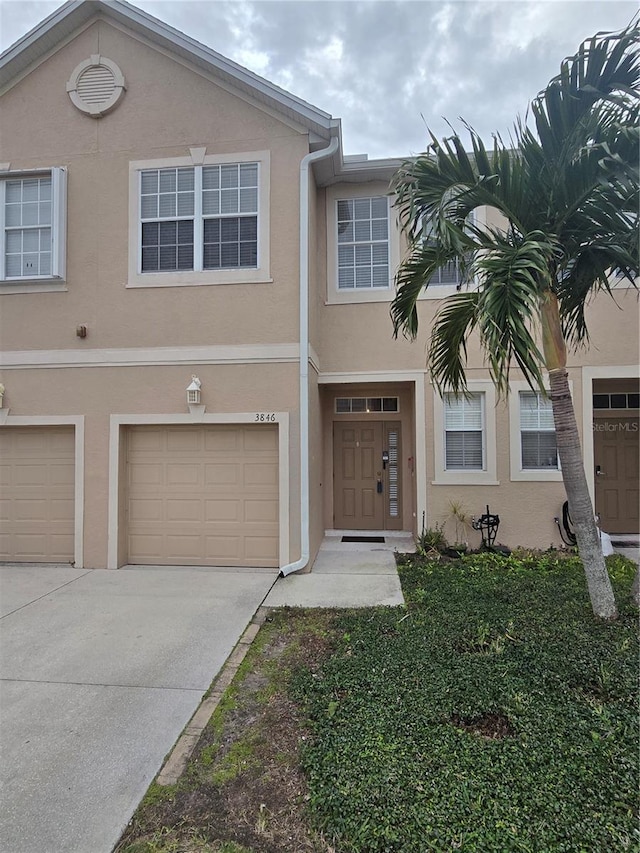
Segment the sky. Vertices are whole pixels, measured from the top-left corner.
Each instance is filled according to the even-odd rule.
[[[370,158],[402,157],[423,151],[428,143],[427,127],[439,138],[451,134],[451,126],[464,131],[460,118],[476,129],[487,143],[496,131],[507,139],[517,115],[524,115],[530,100],[558,73],[562,59],[576,52],[581,42],[598,32],[623,28],[637,11],[637,3],[620,0],[537,0],[528,3],[517,0],[365,0],[137,0],[138,7],[342,121],[344,154],[368,154]],[[0,0],[0,52],[4,50],[62,4],[47,0]]]

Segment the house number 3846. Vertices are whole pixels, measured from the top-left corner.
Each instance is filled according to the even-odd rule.
[[[275,413],[256,413],[255,418],[255,422],[276,422],[276,417]]]

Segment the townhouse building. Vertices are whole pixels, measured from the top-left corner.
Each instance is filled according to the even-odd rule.
[[[477,517],[488,507],[502,519],[498,539],[508,545],[546,548],[561,543],[555,520],[565,500],[549,404],[514,374],[508,401],[498,401],[479,348],[470,343],[468,399],[441,398],[430,383],[425,351],[431,321],[443,300],[460,285],[455,264],[440,271],[420,302],[421,334],[416,342],[393,338],[389,309],[404,242],[388,185],[401,162],[344,155],[339,121],[127,3],[71,0],[0,56],[0,381],[5,389],[0,411],[0,561],[72,563],[79,567],[115,569],[129,564],[279,567],[285,572],[310,569],[326,529],[389,535],[445,523],[453,501]],[[620,284],[613,299],[599,295],[588,308],[591,346],[571,356],[569,369],[590,487],[605,530],[615,534],[638,533],[639,325],[637,291]]]

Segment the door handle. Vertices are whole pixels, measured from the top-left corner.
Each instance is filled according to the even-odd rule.
[[[601,470],[601,466],[596,464],[595,468],[595,472],[596,476],[606,476],[605,472]]]
[[[382,452],[382,458],[383,470],[386,470],[387,465],[389,462],[389,452],[390,451],[386,450]]]

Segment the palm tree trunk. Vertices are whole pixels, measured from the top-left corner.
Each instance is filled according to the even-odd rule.
[[[617,611],[612,585],[605,564],[600,540],[586,480],[578,431],[566,370],[561,368],[550,371],[549,376],[557,445],[572,523],[577,541],[579,553],[583,563],[593,611],[596,616],[605,619],[616,619]]]
[[[600,539],[586,479],[579,436],[566,368],[566,347],[560,321],[557,298],[550,290],[541,295],[541,316],[545,362],[548,370],[558,453],[573,526],[586,577],[592,608],[595,615],[604,619],[615,619],[618,613],[612,586],[603,557]]]

